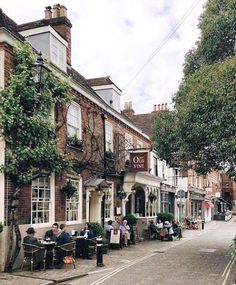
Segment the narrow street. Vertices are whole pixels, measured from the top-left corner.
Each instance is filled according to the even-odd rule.
[[[147,241],[123,250],[112,251],[109,255],[104,256],[105,267],[96,271],[90,272],[88,276],[70,281],[64,284],[89,284],[93,285],[100,284],[137,284],[160,284],[164,285],[177,284],[188,284],[193,285],[197,284],[218,285],[234,284],[232,280],[235,269],[234,258],[231,254],[232,250],[231,246],[233,237],[236,233],[236,218],[234,217],[228,222],[214,221],[206,225],[204,230],[188,230],[184,232],[184,238],[179,241],[168,242],[154,241]]]

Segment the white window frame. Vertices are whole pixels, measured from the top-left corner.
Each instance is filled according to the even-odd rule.
[[[51,39],[51,46],[50,57],[53,63],[57,66],[64,71],[66,71],[67,58],[66,47],[66,46],[53,35],[52,34],[50,35]]]
[[[131,135],[127,133],[125,133],[125,150],[129,150],[129,149],[133,148],[133,139],[132,135]]]
[[[143,148],[143,142],[139,140],[137,140],[137,148]]]
[[[82,223],[82,180],[80,176],[78,177],[68,177],[66,181],[71,180],[73,187],[74,185],[77,189],[77,192],[70,198],[66,198],[65,218],[65,220],[67,225],[71,225],[79,223]],[[69,217],[68,216],[72,217],[72,212],[75,212],[77,216],[77,219],[72,219],[68,220]],[[75,206],[75,211],[71,210],[73,206],[74,208]]]
[[[44,225],[45,226],[51,225],[52,221],[54,221],[55,217],[55,213],[53,210],[55,205],[54,200],[55,202],[55,195],[54,191],[55,187],[55,178],[53,173],[52,175],[43,177],[40,177],[32,181],[31,186],[31,224],[35,227]],[[39,220],[38,219],[35,223],[33,220],[33,213],[37,213],[44,212],[48,212],[48,221],[46,222],[39,222]],[[44,184],[45,185],[40,187],[40,186],[39,182],[42,181],[46,182],[46,179],[48,179],[48,185]],[[44,191],[49,191],[49,200],[45,199],[45,194],[46,192]],[[40,204],[43,204],[43,208],[41,212],[37,209]],[[34,189],[38,192],[34,199],[33,194],[33,193]],[[42,190],[44,194],[42,198],[41,199],[39,194]],[[48,204],[48,209],[47,211],[43,211],[45,207],[46,204]],[[36,203],[36,210],[33,210],[33,204]]]
[[[113,151],[113,127],[111,123],[107,122],[105,124],[105,130],[106,146],[106,151]]]
[[[111,184],[110,188],[105,192],[105,197],[104,214],[105,222],[110,221],[108,220],[113,219],[114,215],[114,201],[113,197],[114,193],[114,183],[110,181],[107,183]]]
[[[82,125],[81,118],[81,109],[80,105],[75,102],[72,102],[70,106],[68,106],[67,119],[67,136],[70,137],[76,136],[79,140],[80,139],[82,138],[81,125]],[[74,108],[76,114],[73,114],[72,112],[72,108]]]

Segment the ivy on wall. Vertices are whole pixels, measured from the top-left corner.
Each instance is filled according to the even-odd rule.
[[[22,46],[15,48],[13,53],[15,66],[14,74],[11,75],[7,87],[0,92],[0,136],[3,136],[6,143],[6,159],[5,164],[0,166],[0,170],[8,175],[16,186],[28,185],[36,175],[42,171],[50,173],[53,172],[60,172],[70,167],[70,162],[66,155],[58,150],[57,145],[57,139],[56,126],[51,119],[50,115],[56,104],[70,103],[71,99],[69,92],[70,88],[68,82],[61,80],[52,72],[50,73],[46,83],[40,93],[38,94],[32,71],[32,67],[36,59],[36,57],[29,43],[25,42]]]

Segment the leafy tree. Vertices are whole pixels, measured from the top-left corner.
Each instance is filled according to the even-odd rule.
[[[175,106],[175,110],[166,112],[166,114],[158,113],[153,127],[156,144],[156,149],[162,159],[166,159],[170,165],[175,165],[177,161],[182,165],[187,165],[192,167],[200,174],[205,174],[211,171],[212,169],[225,171],[230,177],[236,181],[236,118],[235,114],[236,108],[236,60],[235,51],[236,29],[236,0],[230,0],[224,1],[218,0],[209,0],[203,15],[200,20],[201,36],[196,48],[191,50],[186,56],[184,66],[184,77],[174,98]],[[187,162],[195,161],[191,164]]]
[[[51,73],[41,93],[37,92],[36,85],[32,71],[32,67],[35,61],[36,57],[29,43],[25,42],[24,44],[14,49],[13,55],[15,63],[15,69],[9,80],[8,85],[0,93],[0,134],[4,139],[6,143],[6,155],[5,164],[0,166],[0,171],[4,172],[11,180],[15,186],[15,190],[10,198],[9,203],[10,214],[9,223],[10,227],[9,234],[9,238],[10,244],[9,248],[7,270],[11,270],[20,249],[20,244],[21,238],[17,218],[17,208],[14,207],[15,200],[19,197],[20,191],[24,185],[29,185],[34,178],[39,177],[41,173],[46,171],[48,174],[54,172],[59,173],[72,165],[66,155],[58,149],[57,145],[58,141],[56,129],[57,125],[53,123],[50,115],[57,104],[63,104],[70,101],[71,99],[68,93],[69,89],[68,83],[57,78],[54,73]],[[16,247],[12,252],[13,242],[13,227],[16,235]]]

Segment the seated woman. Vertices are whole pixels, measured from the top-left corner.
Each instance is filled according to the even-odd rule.
[[[39,270],[43,269],[44,257],[44,250],[45,252],[44,246],[40,243],[36,237],[34,237],[34,236],[36,232],[34,228],[33,227],[29,227],[26,232],[27,234],[28,235],[23,238],[23,243],[29,244],[31,245],[35,245],[42,248],[43,249],[36,252],[35,251],[34,258],[34,262],[35,268],[33,268]]]
[[[80,232],[80,236],[82,236],[87,239],[88,238],[90,239],[94,237],[94,233],[93,232],[90,228],[90,224],[87,222],[86,221],[84,229]]]
[[[91,240],[94,238],[94,234],[92,230],[90,228],[90,224],[87,222],[86,221],[84,229],[80,232],[80,236],[84,237],[84,239],[78,239],[77,242],[78,249],[77,256],[84,258],[91,259],[92,259],[93,253],[93,252],[92,248],[95,247],[96,243],[94,240]]]

